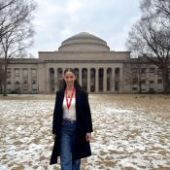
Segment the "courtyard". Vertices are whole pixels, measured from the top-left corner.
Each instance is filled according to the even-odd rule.
[[[92,147],[92,156],[86,159],[82,159],[82,170],[154,170],[170,170],[170,96],[158,95],[140,95],[116,94],[110,95],[100,94],[90,94],[89,99],[91,108],[94,132],[92,134],[91,149]],[[5,98],[1,96],[0,101],[0,170],[59,170],[59,165],[49,165],[49,161],[53,144],[53,138],[51,132],[54,103],[55,95],[10,95]]]

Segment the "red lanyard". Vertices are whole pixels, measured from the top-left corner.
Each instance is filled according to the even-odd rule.
[[[72,100],[75,90],[75,88],[73,88],[71,97],[69,102],[68,103],[67,90],[66,88],[66,102],[68,110],[69,110]]]

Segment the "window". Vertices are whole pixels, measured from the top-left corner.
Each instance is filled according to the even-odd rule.
[[[15,69],[15,76],[19,77],[19,69]]]
[[[133,78],[133,84],[137,84],[138,83],[138,79],[137,78]]]
[[[26,80],[24,80],[24,84],[28,84],[28,81]]]
[[[149,82],[150,84],[154,84],[154,80],[150,80]]]
[[[157,83],[158,81],[158,84],[162,84],[162,79],[158,79]]]
[[[132,88],[133,91],[137,91],[137,88],[135,87]]]
[[[146,73],[146,68],[141,68],[141,73]]]
[[[25,69],[23,71],[23,76],[26,77],[28,76],[28,71],[29,70]]]
[[[37,73],[37,70],[36,69],[32,69],[31,72],[32,76],[35,77],[36,77]]]
[[[157,75],[160,76],[162,76],[162,72],[159,68],[157,71]]]
[[[137,68],[132,68],[132,73],[137,73]]]
[[[16,80],[15,85],[19,85],[20,83],[21,82],[17,81]]]
[[[149,93],[154,93],[156,91],[152,88],[150,88],[149,91]]]
[[[34,80],[33,79],[32,84],[36,84],[36,81]]]
[[[170,75],[170,68],[168,68],[168,72]]]
[[[36,74],[36,69],[32,69],[32,74]]]
[[[142,84],[146,84],[146,80],[144,79],[142,80],[141,81]]]
[[[7,72],[7,78],[11,78],[11,72]]]
[[[155,73],[155,68],[150,68],[149,71],[151,73]]]
[[[7,78],[10,78],[11,76],[11,69],[9,67],[7,70]]]

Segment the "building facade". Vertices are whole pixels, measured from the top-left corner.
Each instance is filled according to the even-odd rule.
[[[8,69],[7,89],[9,93],[55,93],[55,91],[59,89],[62,80],[63,72],[65,68],[74,68],[76,72],[78,81],[79,81],[80,85],[90,93],[129,93],[138,91],[133,78],[132,79],[130,53],[131,52],[127,51],[121,52],[111,51],[106,42],[100,38],[88,33],[83,32],[73,36],[69,38],[62,42],[58,50],[50,52],[48,51],[39,52],[39,58],[26,59],[26,58],[15,59],[10,62]],[[157,91],[162,90],[162,86],[158,86],[161,81],[158,77],[154,77],[154,82],[150,83],[155,85],[151,88],[153,88]],[[145,86],[146,91],[149,90],[147,82],[145,82]],[[153,67],[147,64],[147,70]]]

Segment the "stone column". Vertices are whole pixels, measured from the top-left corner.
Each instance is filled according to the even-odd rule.
[[[11,90],[14,90],[14,76],[15,72],[14,74],[14,70],[15,69],[11,68]]]
[[[115,70],[116,69],[112,68],[111,81],[111,91],[114,92],[115,90]]]
[[[46,69],[45,64],[39,64],[38,67],[38,76],[39,78],[38,79],[39,93],[45,93],[46,91]]]
[[[32,93],[32,85],[31,72],[31,68],[28,68],[28,92],[31,93]]]
[[[156,68],[154,66],[154,74],[153,72],[154,76],[154,90],[157,91],[158,83],[157,85],[157,80],[158,80],[156,72]]]
[[[36,77],[37,89],[37,93],[39,93],[39,80],[38,67],[36,70]]]
[[[155,88],[157,92],[160,86],[160,84],[158,84],[158,81],[159,77],[157,73],[158,72],[158,68],[155,68],[155,74],[154,72],[155,78],[155,82],[156,88]]]
[[[54,68],[54,80],[55,92],[58,90],[58,81],[57,68]]]
[[[122,92],[123,91],[122,87],[123,83],[123,70],[124,69],[120,68],[120,75],[119,79],[120,77],[119,82],[119,92]]]
[[[90,83],[91,85],[90,80],[90,68],[87,68],[87,91],[90,92]]]
[[[58,66],[57,71],[56,75],[57,73],[57,88],[60,89],[61,87],[61,80],[63,80],[64,73],[65,67]]]
[[[107,68],[103,68],[104,73],[103,76],[103,91],[106,92],[107,90]]]
[[[50,72],[50,67],[49,69],[46,65],[46,70],[45,83],[45,93],[50,93],[50,88],[49,84],[50,80],[49,76]]]
[[[55,68],[51,67],[50,67],[54,72],[54,73],[49,73],[48,77],[49,75],[48,87],[49,85],[49,92],[52,93],[55,91],[55,72]],[[50,76],[51,76],[51,77],[50,78]]]
[[[56,90],[56,82],[55,84],[56,80],[55,82],[56,77],[55,76],[56,72],[55,68],[53,68],[54,72],[54,81],[53,79],[54,83],[53,81],[54,90],[54,94]]]
[[[23,81],[22,75],[23,71],[22,73],[22,68],[19,68],[19,78],[20,86],[19,84],[20,92],[21,94],[23,91],[23,84],[22,79]]]
[[[95,75],[96,76],[95,79],[95,92],[98,93],[99,89],[99,79],[98,68],[96,68],[95,71],[96,72]]]
[[[145,71],[146,76],[145,80],[146,78],[146,83],[145,88],[148,92],[149,88],[149,82],[150,78],[149,73],[149,69],[147,67]]]
[[[82,85],[82,68],[79,68],[79,83],[81,87]]]

